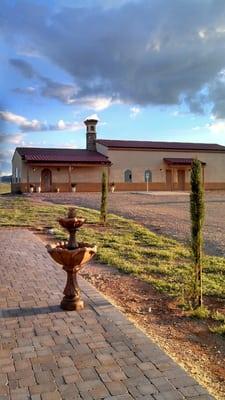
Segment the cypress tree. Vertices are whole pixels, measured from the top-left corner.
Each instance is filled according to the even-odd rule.
[[[204,202],[204,191],[201,178],[202,172],[201,163],[199,160],[195,159],[192,164],[191,175],[191,187],[190,202],[191,224],[191,242],[194,264],[194,283],[193,304],[194,308],[201,306],[203,304],[202,293],[202,256],[203,238],[202,231],[204,220],[205,209]]]
[[[107,176],[105,171],[103,171],[102,176],[102,183],[101,200],[100,217],[100,222],[102,222],[105,226],[105,224],[107,221],[107,203],[108,191]]]

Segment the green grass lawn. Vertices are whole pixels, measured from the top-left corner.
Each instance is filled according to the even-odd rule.
[[[83,208],[79,208],[79,215],[87,218],[87,223],[80,230],[78,234],[78,240],[87,242],[98,245],[98,253],[96,258],[99,262],[116,267],[120,270],[137,276],[141,279],[150,283],[159,290],[174,296],[181,296],[191,279],[192,273],[191,256],[188,248],[176,241],[153,233],[146,228],[130,220],[113,215],[109,215],[107,227],[103,227],[99,225],[99,212]],[[3,197],[0,197],[0,226],[22,226],[39,227],[50,226],[54,227],[55,233],[57,239],[65,239],[67,235],[57,222],[58,218],[65,215],[67,211],[67,207],[58,205],[45,205],[32,202],[22,197]],[[203,285],[205,295],[212,296],[219,298],[225,298],[225,286],[224,282],[225,272],[225,258],[218,257],[206,256],[204,260]]]

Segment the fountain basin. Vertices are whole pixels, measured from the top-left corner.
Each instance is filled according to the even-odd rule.
[[[69,250],[66,246],[67,245],[57,245],[55,246],[47,245],[47,250],[50,255],[54,260],[55,261],[61,265],[72,270],[79,270],[86,263],[95,255],[97,251],[97,247],[95,246],[91,246],[85,243],[79,243],[78,245],[79,247],[73,250]]]
[[[67,280],[66,285],[64,291],[64,296],[60,304],[61,308],[68,311],[78,310],[82,310],[84,307],[84,303],[81,297],[80,289],[78,285],[77,278],[77,274],[80,269],[96,254],[97,250],[96,246],[91,246],[85,243],[79,243],[79,247],[74,250],[69,250],[66,246],[68,245],[55,245],[57,246],[47,245],[46,247],[49,254],[57,263],[63,266],[63,270],[67,273]]]
[[[71,230],[69,229],[78,229],[85,223],[86,219],[84,218],[70,217],[66,217],[68,218],[62,218],[58,219],[58,221],[61,226],[69,231]]]

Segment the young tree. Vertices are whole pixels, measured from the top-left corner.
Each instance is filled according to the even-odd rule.
[[[106,223],[107,219],[107,207],[108,189],[107,176],[105,171],[103,171],[102,176],[102,185],[101,200],[100,217],[100,221],[104,224]]]
[[[205,209],[204,202],[204,191],[202,183],[202,169],[200,160],[195,159],[192,164],[191,175],[191,188],[190,201],[191,223],[191,242],[194,261],[194,282],[193,305],[195,309],[203,304],[202,293],[202,256],[203,238],[202,231],[204,220]]]

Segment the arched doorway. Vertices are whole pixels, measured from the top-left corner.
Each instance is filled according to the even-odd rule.
[[[52,173],[50,169],[43,169],[41,173],[41,191],[44,192],[50,192],[52,187]]]

